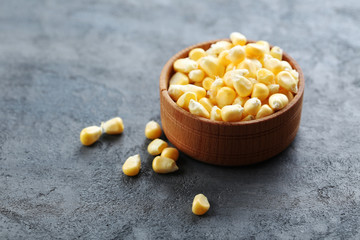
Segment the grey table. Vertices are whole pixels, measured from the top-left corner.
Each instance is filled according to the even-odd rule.
[[[189,1],[82,1],[3,1],[0,7],[0,239],[301,239],[360,239],[360,142],[359,138],[360,102],[360,1]],[[146,152],[147,141],[143,133],[145,124],[152,119],[160,121],[158,78],[163,65],[174,54],[185,47],[202,41],[227,37],[231,31],[240,31],[250,39],[263,39],[280,46],[298,61],[305,73],[306,85],[301,126],[294,142],[286,151],[266,162],[250,167],[226,168],[207,165],[182,155],[179,161],[180,172],[170,175],[157,175],[151,169],[151,158]],[[122,116],[126,131],[120,136],[104,136],[93,147],[83,147],[78,140],[82,128],[99,123],[115,116]],[[121,166],[127,157],[140,152],[143,161],[142,170],[138,177],[130,178],[121,174]],[[198,217],[191,213],[192,198],[201,191],[210,199],[211,209],[204,217]]]

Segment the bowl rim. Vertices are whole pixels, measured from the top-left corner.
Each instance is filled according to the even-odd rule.
[[[252,125],[260,123],[269,121],[283,114],[291,109],[295,106],[298,101],[300,101],[304,93],[305,82],[302,70],[298,63],[288,54],[283,50],[283,60],[286,60],[299,74],[299,88],[297,93],[287,106],[280,110],[266,117],[249,121],[241,121],[233,122],[217,121],[201,117],[194,115],[178,106],[174,100],[170,96],[168,92],[168,86],[170,78],[168,80],[167,76],[170,76],[173,69],[173,63],[182,55],[191,50],[195,48],[203,48],[204,50],[208,50],[204,46],[210,45],[219,41],[229,41],[231,40],[226,38],[224,39],[220,39],[207,41],[198,43],[187,47],[181,50],[171,57],[164,66],[161,72],[159,82],[160,94],[164,94],[165,100],[169,102],[172,107],[177,111],[194,120],[197,120],[206,124],[219,125],[239,126]],[[257,42],[252,40],[247,40],[246,44],[251,43]],[[274,46],[270,45],[270,49]]]

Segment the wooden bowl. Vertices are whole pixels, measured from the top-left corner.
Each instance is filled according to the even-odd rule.
[[[297,70],[299,74],[299,90],[292,101],[283,109],[271,115],[264,118],[245,122],[227,122],[215,121],[195,116],[180,107],[172,100],[167,91],[170,77],[174,74],[173,65],[174,61],[180,58],[188,57],[189,51],[194,48],[202,48],[206,50],[214,43],[221,40],[214,40],[194,45],[182,50],[173,56],[165,65],[160,76],[160,96],[161,118],[163,130],[169,141],[176,147],[184,153],[193,158],[200,161],[215,165],[234,166],[248,165],[260,162],[268,159],[278,154],[288,147],[295,137],[299,127],[301,116],[304,88],[305,83],[302,70],[295,60],[286,53],[283,53],[283,59],[289,62],[293,69]]]

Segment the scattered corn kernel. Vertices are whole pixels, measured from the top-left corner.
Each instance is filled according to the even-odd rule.
[[[178,170],[179,169],[174,160],[170,158],[160,156],[156,156],[158,157],[155,157],[152,163],[152,167],[155,172],[158,173],[164,174],[174,172]]]
[[[213,120],[218,121],[222,121],[221,113],[221,109],[219,107],[215,106],[214,105],[210,113],[210,119]]]
[[[230,34],[230,38],[232,43],[235,45],[239,45],[243,46],[245,45],[247,41],[246,37],[242,34],[238,32],[234,32]]]
[[[200,69],[195,69],[197,70],[193,70],[189,72],[189,79],[193,81],[194,82],[200,82],[204,79],[205,75],[205,73]]]
[[[236,46],[230,49],[226,58],[232,62],[233,64],[237,64],[244,60],[245,58],[245,51],[243,47],[238,45],[236,45]]]
[[[256,115],[256,119],[262,118],[270,115],[274,112],[272,108],[270,108],[270,106],[266,104],[264,104],[264,106],[263,104],[259,110]]]
[[[81,131],[80,136],[80,140],[83,145],[88,146],[89,146],[96,142],[100,137],[102,133],[102,131],[101,127],[95,126],[92,126],[85,128]]]
[[[206,54],[204,50],[205,49],[199,48],[194,48],[196,49],[192,49],[189,54],[189,58],[192,60],[196,61],[205,56],[206,56]]]
[[[261,83],[256,83],[255,85],[254,83],[253,90],[251,96],[252,98],[256,97],[257,98],[261,101],[265,100],[269,95],[269,90],[267,86],[265,84]]]
[[[188,58],[182,58],[175,61],[173,66],[175,70],[176,71],[178,72],[189,73],[189,72],[198,68],[198,66],[197,62]]]
[[[189,110],[189,106],[190,100],[194,100],[196,101],[197,99],[196,94],[192,92],[187,92],[185,93],[178,99],[176,103],[177,103],[177,105],[186,110]]]
[[[232,104],[236,96],[236,95],[235,91],[231,88],[227,87],[221,87],[217,92],[216,99],[217,105],[221,108],[225,107],[224,106]]]
[[[176,72],[171,78],[169,84],[170,85],[185,85],[189,84],[189,80],[188,76],[183,73],[179,72]]]
[[[164,149],[161,154],[161,157],[164,157],[172,159],[172,160],[177,161],[179,157],[179,152],[176,148],[172,147],[168,147]]]
[[[297,81],[294,78],[290,73],[286,71],[283,71],[279,73],[276,78],[277,78],[277,83],[283,88],[294,93],[297,93],[298,89],[297,85]]]
[[[147,151],[148,149],[148,153],[154,156],[161,154],[164,148],[168,147],[168,144],[164,141],[160,139],[154,139],[148,146]]]
[[[139,154],[132,156],[127,159],[123,165],[122,168],[123,173],[128,176],[136,176],[139,172],[141,167],[141,163],[140,156]]]
[[[240,121],[241,120],[243,111],[243,107],[242,106],[237,104],[238,105],[230,105],[224,106],[221,110],[221,117],[223,121],[230,122]]]
[[[210,90],[210,88],[212,84],[215,80],[209,77],[205,77],[203,81],[202,82],[202,87],[206,90]]]
[[[263,83],[267,85],[276,83],[275,82],[275,75],[269,70],[264,68],[260,68],[262,69],[257,70],[256,74],[257,78],[257,80],[259,83]]]
[[[270,55],[274,58],[275,58],[281,61],[282,59],[283,50],[279,47],[278,46],[274,46],[270,51]]]
[[[272,95],[271,95],[269,99],[269,104],[271,108],[275,111],[280,110],[285,107],[288,103],[289,102],[287,97],[286,96],[286,95],[280,93],[276,93]]]
[[[188,109],[189,107],[189,112],[195,115],[206,118],[209,118],[210,116],[209,112],[207,111],[205,107],[198,102],[197,102],[192,99],[191,99],[189,103]]]
[[[213,108],[213,105],[209,99],[210,98],[203,97],[205,98],[201,98],[198,102],[210,113],[212,108]]]
[[[197,194],[194,199],[192,205],[192,212],[196,215],[203,215],[209,210],[210,206],[209,202],[207,198],[207,197],[202,194]]]
[[[233,81],[233,85],[237,93],[240,97],[246,97],[250,95],[252,93],[253,89],[253,83],[248,79],[245,77],[241,76],[238,78],[234,78]]]
[[[153,121],[151,121],[147,123],[145,129],[145,136],[149,139],[155,139],[160,137],[162,133],[161,127],[160,126],[157,122]]]
[[[225,71],[225,67],[224,66],[220,64],[218,59],[212,56],[207,56],[202,58],[201,58],[199,63],[200,67],[208,76],[213,78],[217,77],[221,77],[223,76]]]
[[[261,106],[261,102],[258,98],[254,97],[245,102],[244,106],[244,110],[247,114],[251,115],[256,116],[257,112],[260,110]]]
[[[124,128],[123,122],[121,118],[120,117],[116,117],[116,118],[111,119],[102,124],[102,128],[103,128],[105,133],[110,134],[121,134],[123,132]]]

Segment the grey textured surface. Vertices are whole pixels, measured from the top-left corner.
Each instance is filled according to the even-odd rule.
[[[40,1],[0,1],[0,239],[268,239],[360,239],[360,142],[359,138],[360,102],[360,56],[359,1],[194,1]],[[280,46],[297,60],[302,67],[306,78],[306,85],[301,126],[294,142],[285,152],[267,162],[255,166],[238,168],[224,168],[207,165],[183,156],[179,161],[180,172],[170,175],[158,175],[151,171],[151,157],[145,152],[148,142],[143,135],[144,125],[151,119],[160,120],[158,78],[163,65],[175,53],[188,45],[207,40],[227,37],[231,31],[240,31],[250,39],[263,39]],[[92,147],[82,147],[79,141],[79,133],[83,127],[99,123],[115,116],[121,116],[125,124],[124,134],[120,136],[105,136]],[[121,166],[127,157],[140,152],[143,162],[139,177],[129,178],[121,174]],[[191,203],[194,196],[201,192],[210,199],[211,210],[203,218],[191,214]]]

